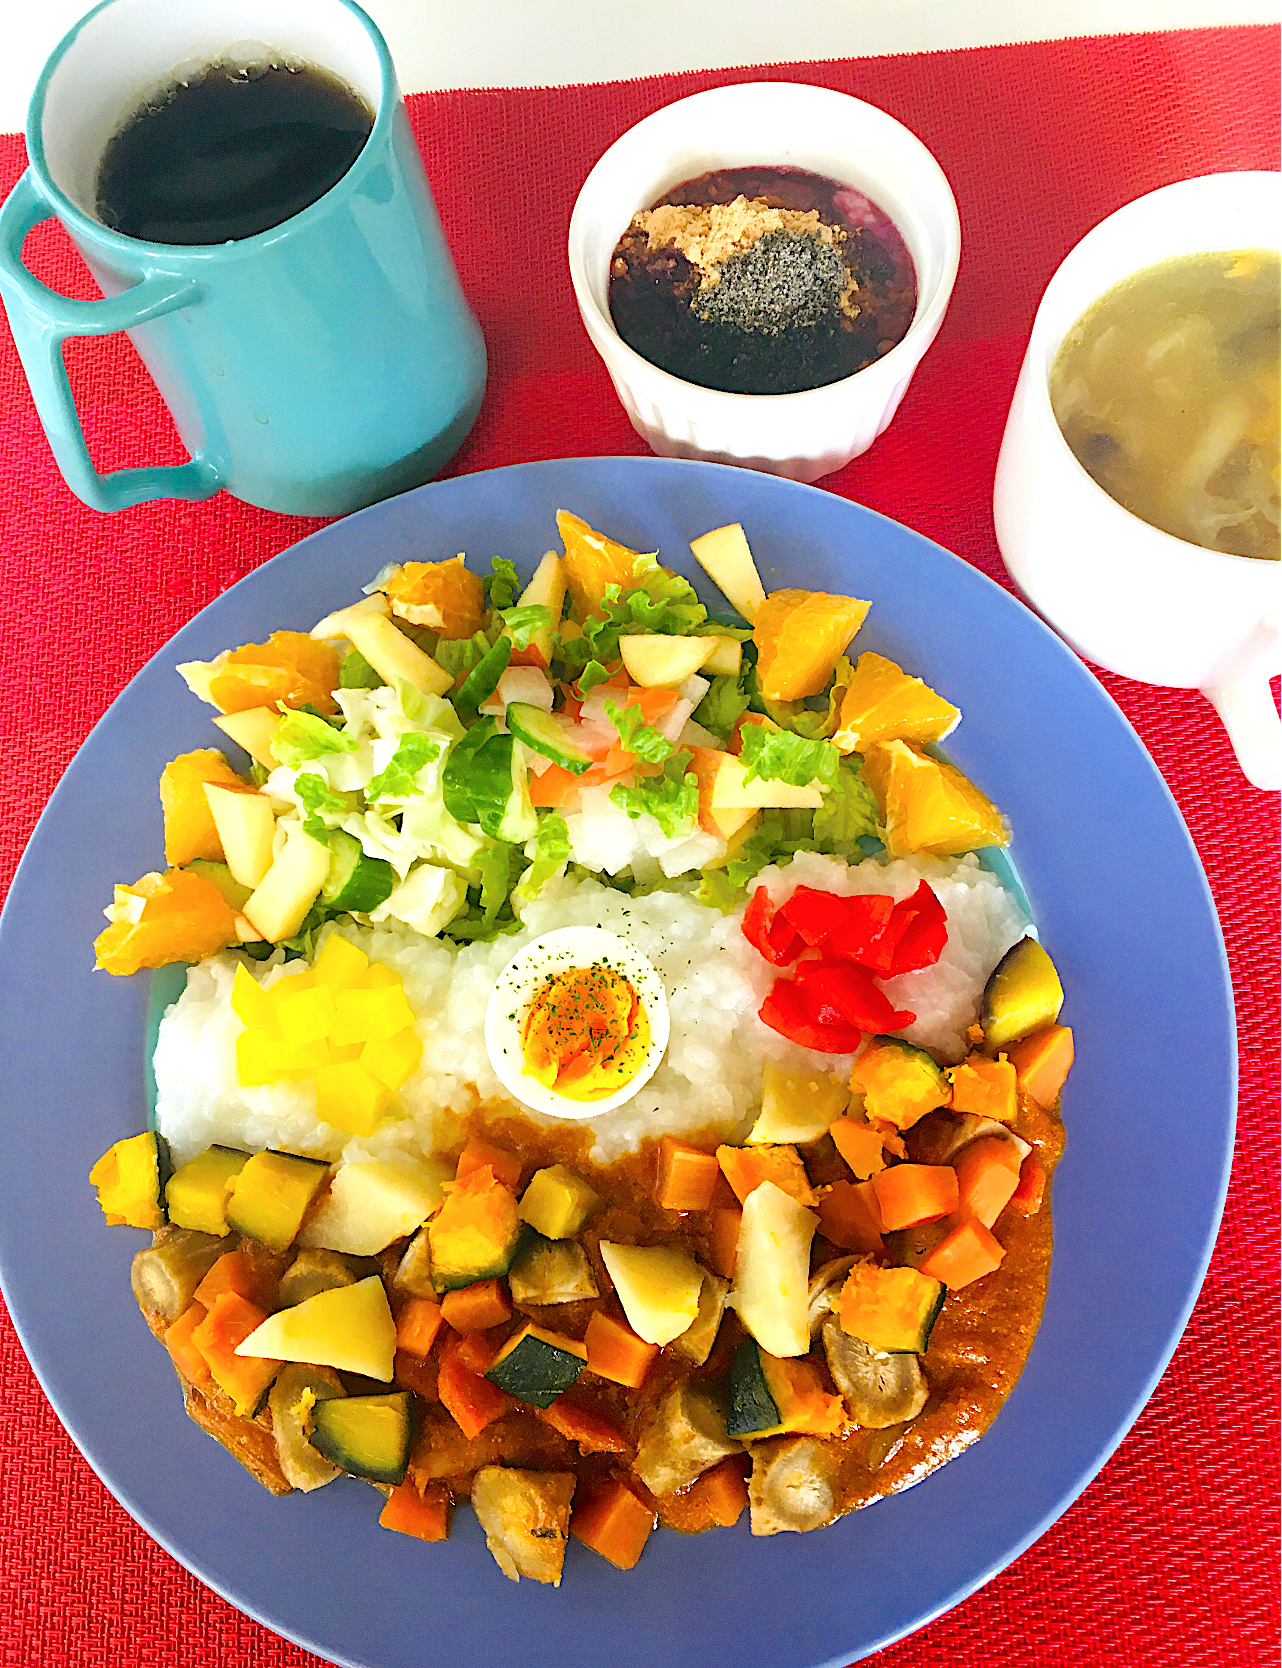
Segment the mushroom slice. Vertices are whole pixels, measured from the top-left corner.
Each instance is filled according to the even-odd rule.
[[[836,1516],[833,1462],[822,1445],[810,1437],[794,1437],[753,1446],[753,1468],[749,1486],[751,1533],[763,1536],[783,1531],[804,1532],[827,1525]]]
[[[841,1289],[850,1270],[858,1259],[854,1254],[830,1260],[814,1271],[810,1280],[808,1295],[809,1327],[812,1340],[818,1335],[821,1325],[830,1312],[834,1311],[837,1307]]]
[[[822,1325],[822,1340],[832,1378],[845,1400],[853,1422],[864,1428],[881,1429],[913,1420],[925,1405],[929,1392],[917,1355],[910,1353],[881,1354],[845,1332],[835,1318],[829,1318]]]
[[[346,1392],[336,1372],[329,1367],[304,1364],[286,1363],[281,1369],[269,1395],[268,1404],[280,1470],[288,1482],[299,1491],[309,1492],[333,1480],[342,1473],[340,1468],[324,1457],[309,1441],[310,1413],[317,1402],[344,1396]]]
[[[651,1493],[659,1497],[689,1486],[705,1471],[725,1457],[741,1451],[741,1445],[727,1434],[725,1409],[707,1385],[686,1383],[674,1387],[655,1405],[642,1432],[633,1469]]]
[[[571,1501],[578,1481],[573,1473],[529,1471],[499,1466],[486,1466],[476,1472],[471,1484],[471,1503],[487,1539],[487,1546],[507,1578],[516,1582],[522,1576],[556,1586],[560,1584],[569,1530]]]
[[[1028,1142],[1016,1135],[1010,1127],[1000,1121],[971,1114],[934,1113],[913,1132],[913,1155],[916,1161],[936,1165],[950,1164],[959,1152],[983,1136],[1000,1136],[1012,1141],[1022,1160],[1032,1149]]]

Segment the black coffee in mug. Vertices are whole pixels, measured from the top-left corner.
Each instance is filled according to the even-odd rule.
[[[214,63],[143,104],[114,135],[105,148],[97,180],[97,213],[103,224],[137,239],[167,244],[212,244],[246,238],[286,221],[324,195],[346,173],[367,140],[374,121],[370,109],[351,88],[322,68],[295,62],[250,64]]]

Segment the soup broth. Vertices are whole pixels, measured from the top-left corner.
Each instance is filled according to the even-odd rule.
[[[1082,314],[1063,341],[1050,374],[1050,394],[1056,419],[1074,454],[1100,486],[1131,513],[1178,538],[1221,552],[1276,561],[1279,557],[1279,254],[1269,250],[1244,250],[1182,255],[1135,273],[1110,289]]]

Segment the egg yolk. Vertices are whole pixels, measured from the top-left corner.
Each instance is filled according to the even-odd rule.
[[[568,1098],[589,1101],[612,1094],[634,1077],[645,1061],[650,1045],[650,1026],[645,1010],[631,982],[606,965],[570,969],[551,976],[536,992],[523,1025],[524,1070],[543,1085]]]

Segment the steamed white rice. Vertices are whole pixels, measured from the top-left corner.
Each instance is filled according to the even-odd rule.
[[[245,1088],[236,1081],[235,1040],[243,1027],[229,1005],[236,957],[220,955],[190,970],[185,993],[162,1020],[156,1052],[157,1124],[181,1164],[214,1142],[250,1149],[277,1148],[333,1160],[373,1157],[402,1163],[457,1143],[462,1119],[484,1102],[501,1112],[525,1111],[510,1099],[490,1067],[484,1044],[484,1012],[490,991],[506,960],[531,940],[564,925],[599,926],[625,937],[651,960],[664,983],[670,1008],[671,1040],[660,1069],[631,1102],[593,1121],[594,1157],[606,1163],[660,1134],[691,1134],[711,1127],[728,1140],[745,1133],[760,1107],[762,1070],[767,1059],[817,1061],[759,1022],[757,1011],[775,975],[741,935],[742,910],[725,916],[680,893],[660,891],[635,899],[590,880],[551,883],[525,910],[522,931],[489,943],[454,948],[398,927],[343,928],[344,934],[401,976],[424,1046],[421,1067],[400,1091],[391,1114],[368,1139],[352,1137],[318,1120],[314,1084],[292,1082]],[[906,898],[925,877],[948,913],[948,943],[937,966],[885,982],[889,999],[918,1016],[903,1035],[949,1061],[962,1057],[987,976],[1027,926],[1018,905],[976,858],[868,860],[856,866],[815,854],[800,854],[784,869],[767,869],[757,878],[780,900],[800,884],[841,893],[876,892]],[[303,970],[298,962],[261,973],[265,986]],[[852,1057],[830,1057],[833,1072],[849,1073]],[[554,1121],[526,1111],[535,1123]]]

